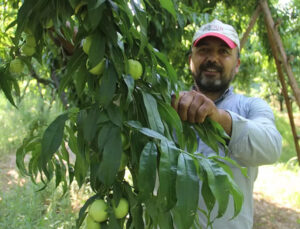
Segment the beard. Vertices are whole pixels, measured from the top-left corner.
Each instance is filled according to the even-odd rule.
[[[200,90],[200,91],[207,92],[223,92],[227,89],[228,89],[234,75],[234,70],[233,68],[229,75],[226,75],[222,66],[220,66],[212,62],[208,62],[201,65],[200,65],[198,73],[193,73],[194,79],[197,86]],[[204,71],[207,71],[208,69],[216,71],[218,73],[218,77],[205,75]]]

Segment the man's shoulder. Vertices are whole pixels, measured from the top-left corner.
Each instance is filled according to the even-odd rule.
[[[231,96],[236,99],[240,101],[239,102],[247,104],[257,103],[260,104],[268,105],[268,103],[262,98],[254,96],[252,96],[238,92],[232,92]]]

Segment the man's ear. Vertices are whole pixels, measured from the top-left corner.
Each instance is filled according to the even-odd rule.
[[[189,69],[193,71],[194,67],[194,63],[192,61],[192,56],[190,53],[189,58]]]
[[[240,63],[240,57],[237,61],[235,68],[235,73],[236,75],[239,71]]]

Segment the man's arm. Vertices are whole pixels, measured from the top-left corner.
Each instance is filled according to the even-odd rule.
[[[241,116],[231,111],[227,110],[218,109],[212,101],[204,95],[195,91],[189,91],[187,92],[180,92],[178,100],[174,95],[172,98],[172,105],[183,121],[188,121],[192,123],[202,123],[206,117],[210,117],[213,120],[218,122],[231,137],[229,144],[230,156],[244,166],[255,166],[274,163],[279,158],[281,151],[281,136],[274,123],[274,116],[272,111],[266,102],[260,99],[253,99],[248,105],[249,114],[247,118]]]
[[[265,164],[271,164],[277,161],[281,153],[282,143],[282,138],[275,125],[273,112],[267,103],[261,99],[255,98],[248,103],[248,110],[249,110],[247,118],[241,116],[231,111],[228,111],[232,118],[232,132],[231,139],[228,146],[230,152],[230,156],[240,163],[241,165],[248,166],[257,166]]]

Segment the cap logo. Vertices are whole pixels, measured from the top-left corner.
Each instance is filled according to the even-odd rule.
[[[208,25],[204,27],[203,30],[204,31],[213,31],[211,30],[216,31],[223,31],[224,29],[222,26],[218,25]]]

